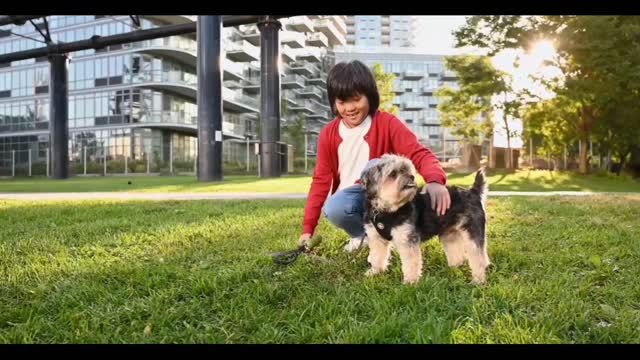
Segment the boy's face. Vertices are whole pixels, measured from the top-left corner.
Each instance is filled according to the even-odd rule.
[[[336,99],[335,104],[337,111],[345,124],[350,128],[358,126],[362,123],[369,113],[370,106],[367,97],[362,94],[357,94],[345,100]]]

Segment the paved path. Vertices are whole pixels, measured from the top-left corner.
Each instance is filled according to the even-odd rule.
[[[176,192],[164,193],[120,192],[58,192],[56,193],[0,193],[0,199],[23,200],[31,201],[52,200],[88,200],[107,199],[130,200],[154,200],[158,201],[167,200],[241,200],[264,199],[306,199],[307,193],[252,193],[248,192],[232,193],[202,193]],[[502,196],[582,196],[605,195],[640,195],[640,193],[626,192],[587,192],[565,191],[537,192],[503,191],[489,191],[489,197]]]

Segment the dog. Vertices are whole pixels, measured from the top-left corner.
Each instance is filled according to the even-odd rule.
[[[365,275],[372,276],[386,271],[393,247],[397,250],[402,264],[403,280],[404,284],[412,284],[418,281],[422,274],[423,260],[420,243],[438,235],[442,244],[450,267],[459,267],[468,261],[472,274],[472,283],[481,284],[485,282],[485,272],[490,263],[487,253],[486,226],[486,202],[488,187],[483,167],[477,171],[473,186],[469,189],[452,186],[447,187],[451,200],[451,205],[444,216],[438,216],[431,206],[431,200],[425,186],[419,193],[415,179],[416,169],[409,159],[396,155],[384,155],[378,163],[364,172],[361,181],[365,191],[364,210],[364,225],[370,248],[368,260],[371,266]]]

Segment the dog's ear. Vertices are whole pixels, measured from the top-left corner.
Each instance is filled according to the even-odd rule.
[[[367,189],[369,184],[375,183],[375,179],[379,170],[379,166],[375,165],[364,171],[361,177],[361,181],[364,188]]]

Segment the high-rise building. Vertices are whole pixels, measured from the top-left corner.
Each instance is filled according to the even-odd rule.
[[[415,18],[411,16],[377,15],[364,15],[360,16],[351,16],[347,17],[347,45],[359,47],[410,47],[413,43],[413,35],[416,25]]]
[[[124,172],[124,161],[126,157],[129,172],[194,171],[197,148],[197,127],[196,82],[197,46],[195,34],[190,34],[73,52],[68,68],[69,94],[69,144],[70,170],[72,174]],[[342,16],[298,16],[281,19],[283,27],[281,32],[283,124],[300,116],[309,132],[317,132],[331,117],[325,93],[327,71],[333,61],[326,49],[346,43],[346,25]],[[0,66],[0,175],[10,175],[15,164],[19,175],[33,170],[32,175],[44,174],[49,160],[49,64],[46,58],[20,60]],[[256,26],[224,27],[223,94],[223,160],[227,163],[245,164],[248,156],[249,139],[256,139],[259,120],[260,36]],[[47,16],[53,42],[70,42],[87,39],[94,35],[107,36],[133,31],[135,26],[129,16]],[[33,26],[27,24],[20,26],[11,25],[0,27],[0,55],[38,47],[43,44],[23,37],[39,38],[39,34]],[[194,21],[196,16],[165,15],[141,17],[141,29]],[[249,159],[255,166],[256,159],[252,150]],[[313,154],[314,140],[311,136],[309,148]]]

